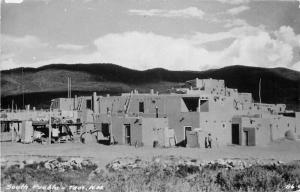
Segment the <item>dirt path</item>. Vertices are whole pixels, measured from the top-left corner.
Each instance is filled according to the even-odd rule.
[[[213,160],[223,158],[246,158],[269,159],[274,159],[283,161],[300,160],[300,141],[281,141],[262,147],[227,146],[211,149],[187,148],[157,148],[145,147],[137,148],[130,146],[120,145],[110,146],[106,146],[98,144],[85,144],[77,143],[55,144],[49,145],[31,144],[9,143],[1,143],[1,158],[6,159],[11,161],[31,159],[36,160],[48,159],[60,156],[67,157],[80,157],[89,158],[95,161],[98,165],[102,167],[115,158],[129,156],[138,156],[144,159],[150,159],[155,156],[166,156],[170,155],[179,156],[183,156],[205,160]]]

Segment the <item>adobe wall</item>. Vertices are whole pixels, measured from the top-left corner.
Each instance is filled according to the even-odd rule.
[[[273,116],[260,118],[250,117],[243,117],[242,120],[242,128],[246,127],[247,128],[255,128],[256,141],[256,145],[265,145],[271,142],[285,137],[285,133],[290,130],[294,133],[295,133],[295,118],[289,117],[281,116],[277,115],[279,116]],[[243,134],[242,135],[242,140],[244,143],[245,139],[245,138]]]
[[[296,121],[296,135],[299,136],[300,139],[300,112],[296,112],[295,115],[296,120],[295,118]]]
[[[160,146],[164,146],[167,138],[166,139],[167,135],[165,135],[165,129],[168,129],[168,119],[166,118],[143,118],[141,119],[142,125],[142,141],[145,147],[146,146],[153,146],[153,142],[157,140]]]
[[[200,112],[200,128],[201,128],[205,131],[212,134],[212,136],[216,141],[220,145],[224,145],[231,144],[231,122],[233,115],[234,117],[233,102],[233,98],[229,97],[221,96],[211,96],[213,97],[209,97],[209,112]]]

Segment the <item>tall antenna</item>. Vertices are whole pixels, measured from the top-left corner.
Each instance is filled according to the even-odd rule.
[[[69,95],[70,93],[69,98],[73,97],[71,96],[72,84],[71,77],[68,78],[70,78],[69,83],[70,81],[69,90],[70,88],[69,93]]]
[[[67,77],[67,84],[68,88],[67,89],[68,93],[66,94],[68,94],[67,98],[69,98],[69,85],[70,85],[69,81],[69,77]]]
[[[22,101],[23,109],[25,109],[25,104],[24,106],[25,101],[24,94],[24,70],[23,72],[24,67],[22,67]]]
[[[259,84],[259,101],[261,104],[261,79],[260,77]]]
[[[71,77],[67,77],[68,81],[68,98],[71,98]]]

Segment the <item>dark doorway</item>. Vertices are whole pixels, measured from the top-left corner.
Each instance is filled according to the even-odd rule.
[[[240,144],[239,141],[239,124],[232,124],[232,144],[236,144],[239,145]]]
[[[139,112],[144,113],[144,102],[139,102]]]
[[[245,139],[245,145],[248,146],[249,144],[249,136],[248,131],[244,131]]]
[[[111,141],[110,127],[109,123],[102,123],[101,126],[101,130],[103,137],[104,138],[99,139],[98,142],[102,144],[109,145],[110,145]]]
[[[191,126],[187,126],[183,128],[185,129],[184,133],[185,133],[184,145],[186,148],[187,142],[187,131],[192,131],[192,127]]]
[[[109,137],[110,135],[109,124],[107,123],[102,123],[101,127],[102,133],[104,137]]]
[[[92,102],[89,98],[87,101],[86,99],[86,109],[92,109]]]
[[[243,128],[244,131],[245,143],[246,146],[255,146],[255,128]]]
[[[125,144],[131,144],[131,135],[130,124],[124,124],[125,130]]]

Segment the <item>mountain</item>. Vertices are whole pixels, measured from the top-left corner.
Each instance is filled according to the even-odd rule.
[[[171,71],[159,68],[142,71],[133,70],[112,64],[54,64],[36,68],[18,68],[1,72],[1,85],[2,107],[5,108],[11,105],[12,99],[19,106],[23,104],[22,86],[24,90],[24,102],[38,107],[47,107],[50,103],[51,99],[57,97],[67,97],[67,77],[72,77],[72,95],[89,95],[95,91],[101,95],[108,94],[119,94],[123,92],[128,92],[133,89],[137,89],[141,92],[147,92],[152,88],[160,92],[164,92],[173,87],[180,87],[185,81],[197,78],[205,78],[224,79],[227,87],[239,89],[239,92],[249,92],[253,93],[254,100],[258,101],[258,88],[259,80],[261,77],[262,97],[262,102],[271,103],[285,103],[292,109],[300,110],[300,72],[284,68],[264,68],[240,66],[233,66],[204,71]]]

